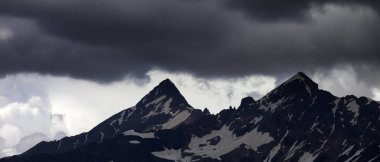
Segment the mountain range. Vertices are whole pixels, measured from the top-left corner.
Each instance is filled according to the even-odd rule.
[[[216,114],[211,114],[207,108],[203,110],[193,108],[169,79],[163,81],[139,101],[135,106],[125,109],[105,120],[88,132],[54,141],[41,142],[20,155],[0,159],[0,162],[23,162],[48,161],[61,162],[67,161],[116,162],[149,161],[204,161],[249,162],[253,161],[278,162],[310,162],[314,161],[329,162],[357,162],[380,162],[380,104],[369,98],[350,95],[343,97],[336,97],[327,91],[319,89],[317,84],[303,73],[299,72],[260,99],[256,100],[251,97],[242,98],[240,107],[225,109]]]

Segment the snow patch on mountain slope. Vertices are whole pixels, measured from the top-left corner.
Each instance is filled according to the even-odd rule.
[[[85,139],[83,144],[86,144],[88,137],[88,133],[85,134]]]
[[[144,122],[145,121],[148,119],[150,119],[148,118],[159,114],[158,112],[151,110],[153,111],[150,111],[147,115],[142,118]]]
[[[289,150],[287,154],[286,155],[285,160],[289,160],[290,158],[294,156],[294,155],[297,151],[298,150],[299,150],[304,146],[305,142],[306,141],[304,141],[297,145],[298,141],[296,141]]]
[[[184,110],[186,111],[183,111],[178,114],[171,119],[166,123],[162,124],[162,129],[170,129],[178,125],[186,120],[191,114],[188,110]]]
[[[155,105],[159,103],[164,99],[166,98],[166,95],[162,95],[164,96],[161,96],[157,98],[151,102],[147,104],[146,103],[146,107],[150,106],[151,105]]]
[[[131,144],[140,144],[140,141],[134,140],[128,142]]]
[[[133,130],[129,130],[125,132],[124,131],[123,135],[128,136],[138,136],[142,138],[153,138],[155,137],[153,132],[141,133],[137,132]]]
[[[100,139],[100,143],[102,143],[103,142],[104,134],[103,132],[100,132],[101,138]]]
[[[359,115],[359,106],[356,102],[355,100],[351,101],[347,106],[349,111],[353,112],[354,114],[354,118],[357,118]]]
[[[183,159],[181,156],[181,150],[169,149],[165,148],[165,150],[163,151],[152,152],[153,155],[157,157],[170,160],[179,161],[190,161],[190,159]]]
[[[317,158],[319,154],[314,155],[308,152],[305,152],[300,158],[298,161],[299,162],[312,162]]]
[[[190,142],[188,146],[189,150],[184,151],[186,152],[201,156],[205,156],[216,159],[220,159],[220,156],[230,152],[238,147],[242,144],[245,144],[255,151],[262,145],[273,141],[273,138],[267,133],[258,132],[256,128],[250,132],[249,132],[242,136],[238,137],[225,125],[219,130],[214,130],[209,134],[202,137],[193,137]],[[220,141],[215,145],[211,145],[208,140],[220,136]]]
[[[132,106],[134,107],[131,107],[121,112],[120,117],[111,121],[110,124],[112,127],[114,123],[118,122],[119,126],[120,125],[130,117],[136,109],[136,106]],[[125,118],[125,116],[127,112],[127,116]],[[116,129],[115,127],[114,129]]]
[[[171,98],[170,98],[165,102],[164,106],[163,111],[165,114],[170,114],[168,113],[172,114],[171,110],[170,105],[173,99]]]
[[[58,145],[57,150],[59,150],[62,142],[61,140]]]
[[[288,129],[287,131],[283,137],[282,137],[280,141],[270,152],[267,158],[266,157],[266,162],[271,162],[273,158],[274,156],[275,158],[275,156],[281,148],[283,140],[285,139],[283,138],[286,138],[289,132]]]
[[[291,121],[293,117],[293,114],[288,114],[289,123]]]
[[[335,123],[334,123],[330,132],[326,139],[324,141],[319,150],[323,149],[325,145],[326,144],[330,137],[333,133],[335,129]]]
[[[377,158],[380,156],[375,156],[375,157],[369,160],[368,162],[374,162],[376,159]]]
[[[351,162],[355,160],[360,156],[362,151],[364,151],[364,149],[359,149],[361,150],[357,150],[354,155],[352,155],[348,160],[347,158],[346,162]]]
[[[119,125],[121,125],[121,124],[123,120],[124,115],[126,111],[123,111],[119,119],[118,120]]]
[[[265,98],[262,100],[260,100],[260,105],[259,109],[262,109],[266,111],[271,110],[269,111],[274,112],[282,103],[286,102],[289,98],[282,97],[282,98],[276,101],[277,102],[272,102],[264,103],[268,100]]]
[[[149,105],[154,105],[155,107],[155,109],[150,111],[147,115],[142,118],[144,119],[148,119],[149,117],[157,115],[162,113],[166,114],[170,114],[169,113],[173,115],[173,113],[171,111],[170,105],[173,99],[171,98],[170,98],[164,103],[160,102],[166,98],[166,95],[164,95],[162,96],[147,104],[146,103],[146,107],[151,106]],[[158,109],[162,107],[163,105],[163,109]]]
[[[317,117],[314,121],[312,127],[310,128],[311,132],[315,127],[316,126],[320,123],[317,121],[319,117],[318,115]]]

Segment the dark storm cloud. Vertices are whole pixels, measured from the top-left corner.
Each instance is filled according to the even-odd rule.
[[[19,72],[36,72],[44,74],[63,75],[99,81],[115,81],[127,75],[143,77],[150,68],[160,68],[171,71],[185,71],[204,77],[224,77],[239,76],[257,73],[276,75],[301,71],[313,71],[317,69],[331,68],[338,64],[350,64],[361,68],[379,69],[380,48],[377,44],[380,40],[380,25],[378,16],[370,8],[377,9],[378,2],[367,0],[358,2],[350,1],[310,1],[241,0],[207,1],[187,0],[106,0],[33,0],[1,0],[0,5],[0,24],[15,34],[7,40],[0,40],[0,73],[4,75]],[[354,9],[338,7],[325,8],[325,4],[333,4],[348,6],[365,6],[369,8]],[[367,14],[356,14],[365,10]]]
[[[3,51],[3,60],[14,65],[2,64],[4,73],[10,70],[17,71],[33,71],[56,74],[65,74],[77,77],[105,80],[111,80],[118,79],[126,74],[142,75],[153,66],[159,67],[177,62],[175,66],[181,63],[177,61],[185,61],[189,58],[194,58],[193,54],[200,53],[205,53],[212,47],[216,47],[218,42],[223,40],[230,27],[229,23],[223,16],[219,15],[216,6],[212,7],[209,2],[177,1],[172,0],[158,1],[149,0],[121,1],[116,0],[106,1],[96,0],[90,1],[86,0],[78,1],[48,1],[43,0],[31,1],[16,0],[9,1],[0,1],[0,11],[3,15],[19,17],[34,20],[43,31],[36,34],[31,32],[33,42],[21,41],[27,38],[21,34],[11,42],[12,46],[16,45],[17,51]],[[51,47],[44,47],[40,40],[47,33],[74,42],[69,44],[64,41],[46,42]],[[49,49],[41,51],[40,47]],[[18,54],[9,54],[13,52]]]
[[[376,0],[289,0],[291,1],[285,0],[224,0],[227,8],[235,9],[242,12],[251,17],[261,20],[265,21],[282,20],[292,20],[303,21],[307,20],[310,16],[310,11],[312,8],[321,7],[324,5],[329,4],[348,6],[359,5],[366,6],[379,11],[380,7],[380,1]]]
[[[131,50],[142,50],[141,46],[147,46],[157,48],[165,48],[170,51],[173,48],[186,48],[190,49],[201,48],[206,48],[205,44],[209,44],[217,40],[222,38],[221,33],[225,32],[224,28],[229,28],[227,22],[219,15],[213,15],[216,10],[209,7],[209,3],[203,2],[168,0],[161,1],[147,0],[132,0],[126,1],[112,0],[108,1],[96,0],[83,0],[79,1],[75,0],[60,1],[38,0],[34,1],[16,0],[2,1],[1,10],[8,14],[36,19],[43,29],[56,35],[78,41],[93,44],[119,46]]]
[[[139,62],[136,58],[132,57],[127,60],[123,58],[125,51],[104,47],[96,47],[80,44],[50,36],[38,29],[38,26],[31,20],[8,18],[1,17],[1,26],[5,26],[10,29],[14,33],[12,38],[5,40],[0,40],[0,58],[1,56],[0,73],[1,75],[23,72],[37,72],[43,74],[66,75],[78,78],[90,79],[100,81],[110,81],[120,79],[127,73],[131,73],[136,76],[143,76],[145,72],[149,67],[146,62]]]

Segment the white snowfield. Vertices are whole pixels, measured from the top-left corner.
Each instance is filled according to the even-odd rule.
[[[299,162],[312,162],[317,158],[318,154],[316,155],[314,155],[308,152],[306,152],[300,157]]]
[[[150,117],[160,114],[160,113],[165,113],[165,110],[162,112],[162,110],[160,110],[160,107],[164,104],[166,104],[163,106],[170,105],[171,100],[170,99],[165,103],[162,103],[162,102],[166,97],[166,95],[162,95],[164,96],[161,96],[157,98],[151,102],[145,105],[147,107],[151,105],[154,105],[154,110],[150,111],[149,114],[148,114],[142,118],[146,120],[147,119]]]
[[[209,157],[215,159],[220,159],[220,156],[230,152],[244,144],[248,147],[256,151],[261,145],[269,143],[274,139],[268,135],[270,133],[264,133],[257,131],[257,128],[249,132],[242,136],[238,137],[230,130],[228,126],[224,126],[219,130],[214,130],[209,134],[202,137],[192,137],[191,141],[188,146],[188,148],[182,152],[191,153],[198,156]],[[155,156],[162,158],[174,160],[178,160],[178,150],[166,150],[154,153]],[[215,145],[211,145],[209,140],[215,138],[220,137],[220,141]],[[185,161],[190,157],[183,157],[181,161]],[[167,157],[171,155],[175,155],[175,157]]]
[[[185,121],[187,119],[188,119],[191,114],[188,110],[184,110],[186,111],[183,111],[178,114],[171,119],[166,123],[162,124],[162,128],[160,129],[169,129],[173,128],[178,125]]]
[[[148,119],[150,117],[161,114],[169,114],[173,116],[176,116],[183,112],[179,111],[173,112],[172,110],[171,103],[173,100],[174,99],[170,97],[166,102],[162,102],[166,99],[166,96],[164,95],[157,98],[153,101],[147,104],[146,103],[146,107],[153,105],[154,105],[154,110],[150,111],[150,113],[144,117],[144,119]],[[181,114],[182,118],[187,115],[185,114]],[[186,107],[188,108],[186,109],[192,109],[190,108]],[[177,120],[179,120],[178,118]]]
[[[173,100],[174,99],[170,98],[164,103],[163,108],[164,106],[163,111],[163,113],[168,114],[172,114],[173,116],[173,113],[171,111],[170,105]]]
[[[151,105],[156,105],[162,101],[162,100],[166,98],[166,95],[162,95],[164,96],[161,96],[157,98],[151,102],[147,104],[146,103],[146,107],[150,106]]]
[[[152,152],[153,155],[157,157],[159,157],[165,159],[177,161],[190,161],[190,159],[186,158],[185,159],[181,157],[181,150],[169,149],[165,148],[165,150],[163,151]]]
[[[138,136],[145,139],[146,138],[155,138],[154,133],[152,132],[144,133],[140,133],[133,130],[129,130],[125,132],[124,131],[123,135],[128,136]]]
[[[170,107],[173,100],[174,99],[170,98],[165,102],[162,101],[167,97],[164,95],[159,97],[153,101],[145,105],[147,106],[154,105],[155,109],[149,113],[149,114],[142,118],[147,119],[150,117],[161,114],[170,114],[172,117],[169,121],[157,126],[161,126],[161,129],[171,129],[180,124],[188,119],[191,114],[191,110],[192,108],[187,107],[186,110],[182,110],[184,111],[177,110],[176,112],[172,112],[172,107]]]

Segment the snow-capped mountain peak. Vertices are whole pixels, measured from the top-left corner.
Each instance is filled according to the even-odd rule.
[[[201,110],[192,108],[171,81],[167,79],[162,82],[145,96],[137,105],[120,112],[101,123],[89,132],[71,137],[66,137],[58,141],[42,142],[20,156],[5,159],[4,162],[23,161],[55,161],[165,161],[262,161],[272,162],[283,161],[287,162],[296,161],[303,162],[310,161],[380,161],[380,138],[379,134],[380,106],[377,102],[365,97],[348,96],[339,98],[326,91],[318,89],[318,85],[303,73],[298,73],[257,101],[250,96],[242,99],[238,109],[230,107],[214,115],[209,112],[207,108]]]
[[[157,86],[140,100],[137,104],[136,106],[139,107],[150,107],[154,106],[155,107],[160,106],[164,106],[165,108],[169,107],[176,108],[181,107],[185,107],[192,108],[192,106],[188,104],[186,100],[182,95],[177,88],[172,82],[171,80],[167,79],[165,79]]]
[[[142,130],[163,129],[168,129],[173,127],[183,122],[190,116],[193,109],[191,105],[188,104],[186,100],[182,95],[174,84],[169,79],[165,79],[157,86],[140,100],[136,105],[137,109],[135,113],[140,114],[143,125],[150,125]],[[150,124],[144,124],[148,122]]]
[[[146,95],[134,106],[124,110],[112,116],[101,123],[88,132],[76,136],[63,138],[62,140],[49,142],[45,142],[41,143],[24,153],[24,155],[39,153],[63,153],[90,143],[101,143],[120,135],[129,130],[134,130],[138,132],[144,132],[155,131],[163,129],[171,129],[183,123],[193,114],[194,110],[188,103],[173,83],[168,78],[158,85]],[[55,148],[53,149],[41,149],[43,148]]]

